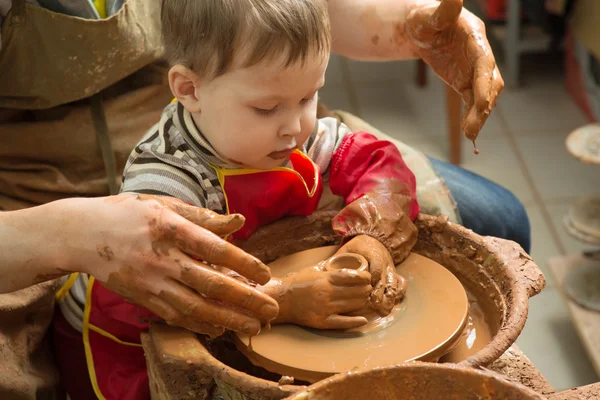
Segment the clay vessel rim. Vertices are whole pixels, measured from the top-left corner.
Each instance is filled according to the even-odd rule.
[[[399,364],[370,368],[361,368],[337,374],[333,376],[315,383],[297,392],[284,400],[302,400],[306,399],[305,395],[310,392],[319,394],[318,392],[329,385],[342,382],[350,377],[362,375],[372,375],[387,371],[392,371],[398,369],[405,370],[409,372],[417,373],[422,370],[433,369],[445,371],[449,374],[453,374],[459,371],[473,376],[474,375],[484,379],[491,379],[506,385],[515,387],[526,394],[538,400],[544,400],[545,397],[520,383],[514,382],[507,379],[503,376],[493,371],[467,367],[456,364],[446,363],[436,363],[417,361],[413,361]]]

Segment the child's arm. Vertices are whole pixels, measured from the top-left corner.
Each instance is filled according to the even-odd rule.
[[[359,234],[365,234],[377,238],[387,247],[396,263],[402,261],[408,253],[406,249],[414,244],[416,237],[416,229],[412,223],[420,210],[416,198],[416,180],[414,175],[406,165],[397,147],[391,142],[380,140],[366,132],[352,133],[347,126],[332,118],[320,119],[318,128],[307,142],[306,149],[307,153],[320,168],[333,194],[343,197],[347,205],[333,221],[334,228],[347,240]],[[405,237],[398,235],[402,232]]]
[[[391,142],[380,140],[365,131],[346,135],[333,155],[329,175],[330,188],[334,194],[344,197],[347,205],[334,219],[332,223],[335,231],[343,236],[345,242],[355,236],[362,234],[374,237],[384,244],[389,251],[395,263],[401,262],[408,254],[416,242],[416,230],[412,223],[419,211],[416,195],[416,178],[404,162],[397,147]]]
[[[384,315],[388,314],[396,303],[404,296],[405,281],[395,273],[395,265],[408,256],[417,239],[417,230],[412,222],[420,210],[416,198],[416,182],[414,176],[403,160],[396,146],[388,141],[379,140],[374,136],[365,132],[351,133],[348,127],[332,118],[327,118],[319,121],[319,130],[308,140],[307,151],[328,177],[329,185],[333,194],[343,197],[347,205],[332,221],[333,229],[343,237],[345,245],[339,251],[353,252],[361,254],[368,260],[373,288],[369,301],[371,307]]]

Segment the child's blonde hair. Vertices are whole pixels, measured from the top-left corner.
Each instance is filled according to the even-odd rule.
[[[181,64],[191,69],[204,78],[213,78],[225,73],[235,64],[244,67],[252,66],[263,60],[273,60],[281,56],[287,56],[285,66],[289,66],[298,61],[303,62],[311,52],[328,53],[331,45],[329,21],[326,0],[164,0],[161,14],[163,37],[167,58],[171,64]]]

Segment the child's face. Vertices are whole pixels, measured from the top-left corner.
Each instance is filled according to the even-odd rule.
[[[200,112],[193,114],[194,119],[205,136],[220,155],[235,164],[258,169],[270,169],[279,165],[297,148],[307,140],[316,124],[317,92],[324,84],[329,55],[315,55],[308,56],[304,63],[299,62],[288,67],[282,67],[282,60],[265,61],[247,68],[236,68],[210,81],[196,86],[195,92]]]

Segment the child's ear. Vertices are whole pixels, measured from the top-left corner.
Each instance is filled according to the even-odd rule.
[[[172,67],[169,71],[168,75],[170,88],[173,94],[182,105],[189,111],[193,113],[200,113],[200,102],[197,96],[197,87],[201,82],[197,74],[185,66],[179,64]]]

